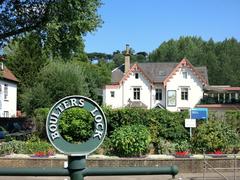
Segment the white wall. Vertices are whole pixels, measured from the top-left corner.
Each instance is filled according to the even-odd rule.
[[[107,88],[103,89],[103,104],[110,106],[113,108],[118,108],[122,107],[122,87],[119,86],[115,88]],[[114,97],[111,97],[111,91],[113,91],[115,95]]]
[[[152,108],[157,107],[155,106],[159,103],[163,106],[165,107],[166,105],[166,101],[165,97],[166,99],[165,89],[163,85],[164,84],[155,84],[152,90]],[[162,89],[162,100],[156,100],[155,96],[156,92],[156,89]]]
[[[136,71],[136,72],[131,73],[127,79],[127,80],[124,81],[123,86],[123,93],[124,91],[123,98],[123,106],[125,106],[128,104],[129,98],[131,101],[135,101],[133,97],[133,88],[138,87],[140,88],[140,101],[145,104],[149,109],[151,106],[151,104],[150,104],[152,96],[151,91],[151,86],[149,81],[143,76],[141,72]],[[139,74],[139,78],[137,80],[135,77],[135,73],[137,73]]]
[[[152,96],[151,91],[151,87],[149,81],[140,73],[142,72],[138,72],[139,76],[139,77],[137,80],[135,77],[135,71],[133,74],[132,72],[124,82],[117,88],[113,88],[109,86],[107,86],[107,88],[103,90],[103,102],[104,104],[112,106],[112,108],[118,108],[127,106],[129,103],[129,98],[131,101],[135,101],[133,97],[133,88],[138,87],[140,88],[140,101],[146,105],[147,105],[149,109],[152,105],[151,100]],[[115,97],[111,97],[111,91],[114,91],[115,93]]]
[[[11,81],[6,81],[0,80],[1,91],[0,94],[0,99],[1,103],[0,108],[0,117],[4,117],[4,111],[10,112],[9,113],[9,117],[16,117],[17,101],[17,84],[15,83],[9,82]],[[4,84],[7,84],[8,86],[8,96],[6,100],[4,98]]]
[[[175,107],[171,107],[167,105],[166,108],[171,111],[179,111],[180,109],[189,108],[193,108],[200,100],[203,96],[203,86],[200,80],[196,77],[190,69],[186,68],[183,68],[179,70],[181,71],[176,72],[176,75],[173,76],[167,84],[166,88],[166,92],[169,90],[176,90],[176,105]],[[181,100],[181,87],[187,87],[189,88],[188,93],[188,100]],[[188,74],[187,79],[184,79],[182,75],[183,70],[184,71],[187,71]]]
[[[183,109],[193,108],[200,100],[203,96],[203,86],[200,80],[195,76],[191,70],[187,68],[183,68],[178,71],[169,81],[166,85],[166,90],[162,84],[155,84],[152,88],[149,81],[143,76],[141,72],[138,72],[140,78],[136,79],[135,76],[136,72],[132,72],[126,80],[121,85],[116,88],[110,87],[103,90],[103,102],[104,104],[112,106],[112,108],[119,108],[127,106],[129,99],[134,102],[133,95],[133,87],[140,87],[140,101],[146,105],[147,105],[148,109],[153,108],[159,103],[165,107],[170,111],[179,111]],[[167,101],[167,90],[176,90],[176,106],[168,106]],[[188,100],[181,100],[181,90],[182,86],[188,88]],[[159,89],[157,88],[162,89],[162,100],[160,101],[155,99],[155,89]],[[186,71],[188,75],[186,80],[183,78],[182,73],[184,71]],[[115,97],[111,97],[111,91],[115,91]]]

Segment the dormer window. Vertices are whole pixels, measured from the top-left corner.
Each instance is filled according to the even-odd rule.
[[[187,79],[188,74],[187,71],[183,71],[182,73],[183,79]]]
[[[114,91],[110,91],[110,93],[111,97],[115,97],[115,92]]]
[[[135,73],[135,79],[138,79],[139,77],[139,73]]]

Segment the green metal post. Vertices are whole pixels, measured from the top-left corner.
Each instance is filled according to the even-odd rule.
[[[82,172],[86,167],[86,157],[84,156],[68,156],[68,168],[70,176],[70,179],[73,180],[83,180],[84,178],[82,174]]]

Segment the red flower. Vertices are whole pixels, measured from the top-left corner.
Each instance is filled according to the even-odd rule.
[[[184,156],[188,155],[188,151],[182,151],[180,152],[176,152],[176,155],[180,156]]]

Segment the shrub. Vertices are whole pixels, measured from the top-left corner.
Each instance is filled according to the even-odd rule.
[[[55,153],[55,151],[51,144],[46,141],[43,141],[38,138],[39,137],[33,136],[32,138],[27,141],[17,141],[15,140],[7,142],[3,142],[0,147],[0,154],[2,155],[14,153],[19,154],[34,154],[38,152],[43,152],[41,153],[47,154],[54,151]]]
[[[160,138],[159,140],[159,144],[158,142],[157,147],[155,147],[156,151],[156,153],[163,154],[171,154],[175,152],[175,143],[172,143],[172,142],[165,139]]]
[[[185,140],[183,141],[179,141],[179,142],[175,144],[175,148],[176,152],[180,152],[189,151],[191,148],[191,146],[189,142]]]
[[[239,143],[238,136],[236,132],[232,129],[231,130],[231,126],[221,121],[208,121],[210,122],[205,122],[200,125],[196,129],[192,139],[192,146],[194,151],[197,152],[205,152],[203,151],[209,152],[213,152],[217,150],[226,151],[233,145],[235,145]]]
[[[46,120],[49,110],[49,108],[39,108],[35,110],[33,116],[34,121],[36,125],[36,134],[41,138],[47,138],[46,131]]]
[[[59,120],[59,130],[62,137],[67,141],[73,143],[79,143],[88,140],[91,136],[94,123],[93,124],[94,119],[88,111],[84,109],[78,108],[71,108],[67,110],[63,112],[63,113]]]
[[[110,138],[111,140],[111,146],[112,150],[115,155],[128,157],[131,156],[141,156],[147,152],[151,140],[149,131],[148,130],[144,125],[134,124],[132,125],[127,125],[119,128],[114,131]]]
[[[3,155],[15,153],[25,153],[26,151],[26,149],[25,142],[21,141],[12,140],[14,141],[4,142],[2,143],[0,147],[0,154]]]
[[[184,120],[187,116],[187,112],[170,112],[165,110],[155,109],[151,109],[153,110],[149,110],[149,111],[146,118],[146,122],[148,123],[149,129],[151,133],[152,140],[156,148],[158,146],[160,139],[164,139],[168,141],[174,142],[178,142],[189,138],[188,133],[184,126]]]

